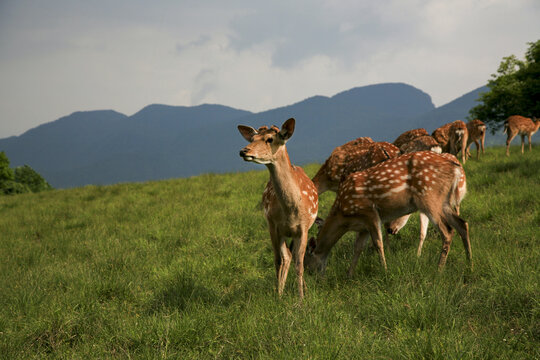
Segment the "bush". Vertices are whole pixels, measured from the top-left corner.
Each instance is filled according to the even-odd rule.
[[[30,192],[38,192],[52,189],[51,185],[39,174],[28,165],[18,167],[14,170],[9,167],[10,162],[3,150],[0,154],[0,194],[7,194],[9,195]]]
[[[50,190],[52,189],[51,185],[39,174],[28,165],[20,166],[15,168],[14,175],[15,182],[26,186],[30,191],[35,192]]]
[[[31,191],[29,187],[24,184],[19,183],[15,181],[5,181],[2,185],[0,191],[7,195],[12,195],[24,193],[27,193]]]

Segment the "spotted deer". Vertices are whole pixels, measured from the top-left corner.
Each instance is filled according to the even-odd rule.
[[[429,133],[423,128],[417,128],[419,129],[415,129],[406,131],[400,135],[394,140],[393,144],[399,148],[405,144],[419,137],[424,136],[429,136]]]
[[[335,192],[337,192],[340,183],[345,176],[352,172],[363,170],[385,160],[399,155],[399,149],[391,144],[386,142],[374,142],[369,138],[359,138],[350,142],[335,148],[329,157],[321,167],[312,180],[320,195],[329,190]]]
[[[312,180],[320,195],[329,190],[334,192],[338,192],[339,184],[351,173],[364,170],[388,159],[396,157],[400,155],[399,149],[395,146],[387,142],[374,142],[369,138],[359,138],[334,149],[330,156],[321,167]],[[324,221],[322,218],[317,218],[316,223],[321,227]],[[356,242],[360,241],[358,234]]]
[[[441,153],[442,151],[441,147],[437,141],[432,137],[428,135],[424,135],[426,136],[421,136],[414,139],[404,144],[399,148],[402,154],[419,151],[425,151],[429,150],[437,153]]]
[[[429,135],[425,129],[421,128],[407,131],[402,134],[392,143],[399,148],[402,154],[407,153],[418,151],[430,150],[441,154],[441,148],[438,142],[434,138]]]
[[[382,239],[381,223],[418,211],[423,212],[440,231],[443,243],[439,264],[440,271],[444,267],[452,240],[453,228],[457,230],[461,237],[465,248],[467,258],[472,268],[472,256],[467,222],[458,216],[460,199],[457,194],[461,182],[464,191],[466,186],[464,174],[458,160],[450,155],[443,155],[428,151],[408,153],[386,161],[364,171],[350,174],[340,185],[334,204],[316,239],[310,239],[305,260],[306,268],[324,272],[330,251],[337,241],[348,231],[359,231],[366,242],[369,235],[378,252],[382,266],[387,269]],[[353,271],[357,261],[356,251],[349,273]]]
[[[314,222],[318,212],[318,198],[317,189],[301,167],[292,165],[285,145],[294,132],[295,126],[295,121],[292,117],[284,123],[280,129],[274,126],[270,128],[262,127],[257,130],[251,127],[243,125],[238,126],[240,133],[250,143],[240,151],[240,155],[244,160],[266,165],[270,173],[270,177],[263,194],[263,202],[264,214],[267,221],[273,248],[275,269],[276,269],[278,295],[282,295],[285,285],[291,260],[294,256],[297,276],[297,282],[300,299],[303,298],[306,286],[303,278],[304,266],[304,257],[308,236],[308,231]],[[286,243],[286,238],[292,238],[292,255]]]
[[[449,153],[457,156],[457,155],[461,150],[461,157],[462,163],[466,163],[466,148],[468,136],[466,124],[460,120],[455,121],[444,125],[438,128],[432,133],[432,137],[440,144],[443,152]]]
[[[476,147],[476,159],[479,160],[479,149],[481,148],[482,155],[484,155],[484,146],[486,131],[486,125],[480,120],[476,119],[468,122],[467,125],[468,136],[467,145],[467,157],[470,157],[471,155],[469,150],[473,142],[475,143]]]
[[[506,148],[506,155],[509,156],[509,147],[512,140],[519,134],[521,137],[521,153],[524,154],[524,142],[525,136],[527,136],[529,145],[529,152],[532,148],[531,141],[531,136],[539,130],[540,124],[540,120],[535,117],[532,119],[517,115],[513,115],[506,120],[504,124],[504,129],[503,133],[507,133]]]

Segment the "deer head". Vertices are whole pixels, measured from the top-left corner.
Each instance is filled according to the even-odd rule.
[[[241,125],[237,126],[241,134],[250,144],[245,147],[240,151],[240,155],[244,160],[266,165],[273,164],[279,157],[287,140],[293,135],[295,127],[295,118],[290,118],[283,124],[281,129],[280,129],[273,125],[269,130],[265,125],[257,130],[249,126]]]

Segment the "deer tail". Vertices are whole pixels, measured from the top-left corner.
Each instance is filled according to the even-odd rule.
[[[460,164],[455,164],[454,171],[454,176],[448,196],[448,203],[453,213],[454,212],[458,211],[460,203],[465,195],[466,191],[466,183],[464,183],[463,187],[459,187],[461,179],[464,174]]]

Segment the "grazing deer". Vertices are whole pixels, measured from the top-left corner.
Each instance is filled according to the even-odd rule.
[[[443,152],[449,153],[457,156],[460,150],[461,152],[461,159],[464,164],[466,161],[466,148],[468,136],[466,124],[460,120],[455,121],[444,125],[436,129],[432,134],[433,138],[440,144]]]
[[[396,157],[400,155],[399,149],[395,146],[387,142],[374,142],[369,138],[360,138],[335,148],[330,156],[319,170],[312,180],[320,195],[329,190],[334,192],[338,192],[339,184],[351,173],[364,170],[388,159]],[[317,223],[320,227],[325,220],[317,217]],[[356,242],[360,241],[358,234]]]
[[[337,192],[340,183],[346,176],[352,172],[361,171],[378,163],[399,155],[399,149],[391,144],[386,142],[379,142],[375,143],[371,138],[359,138],[350,142],[335,148],[332,152],[330,156],[321,167],[312,180],[318,191],[319,195],[329,190]]]
[[[504,129],[503,133],[507,133],[506,148],[506,155],[509,156],[509,147],[511,142],[518,133],[521,137],[521,149],[522,155],[524,152],[524,139],[527,135],[529,146],[529,151],[533,150],[532,149],[531,140],[531,136],[536,132],[537,132],[540,126],[540,120],[535,117],[532,119],[517,115],[513,115],[506,120],[504,124]]]
[[[420,136],[412,140],[401,145],[400,150],[402,154],[419,151],[425,151],[429,150],[437,153],[441,153],[442,151],[441,147],[435,139],[429,135],[423,135],[425,136]]]
[[[240,155],[244,160],[266,165],[270,173],[270,177],[263,194],[263,204],[264,212],[268,225],[274,253],[274,261],[277,277],[277,283],[278,295],[282,295],[285,285],[291,260],[294,256],[296,269],[299,295],[302,300],[304,294],[305,284],[303,276],[304,268],[303,262],[308,236],[308,231],[314,222],[318,212],[318,198],[317,189],[302,168],[291,164],[285,145],[287,141],[293,134],[295,127],[295,121],[292,117],[284,123],[280,129],[274,126],[269,129],[265,126],[256,130],[249,126],[239,125],[238,128],[241,134],[250,144],[240,151]],[[292,256],[285,240],[290,237],[292,238]]]
[[[419,137],[424,136],[429,136],[429,133],[423,128],[419,128],[417,129],[409,130],[403,133],[394,140],[393,144],[399,148],[400,148],[405,144]]]
[[[467,157],[471,157],[469,149],[473,142],[475,143],[476,147],[476,159],[479,160],[479,148],[481,148],[482,154],[484,156],[484,146],[486,131],[486,126],[481,120],[475,119],[467,123],[468,138],[467,143]]]
[[[439,229],[443,242],[439,263],[440,270],[444,267],[452,240],[453,228],[457,230],[461,237],[465,248],[467,258],[472,268],[472,256],[467,222],[458,216],[459,200],[457,192],[462,181],[465,190],[465,178],[461,166],[455,157],[437,154],[430,151],[423,151],[406,154],[386,161],[364,171],[350,174],[341,184],[334,204],[316,239],[310,240],[306,254],[305,262],[308,269],[324,271],[331,248],[348,231],[361,231],[365,242],[370,235],[378,252],[382,266],[387,269],[380,226],[384,222],[418,211],[424,213]],[[349,272],[350,274],[357,260],[356,252]]]

